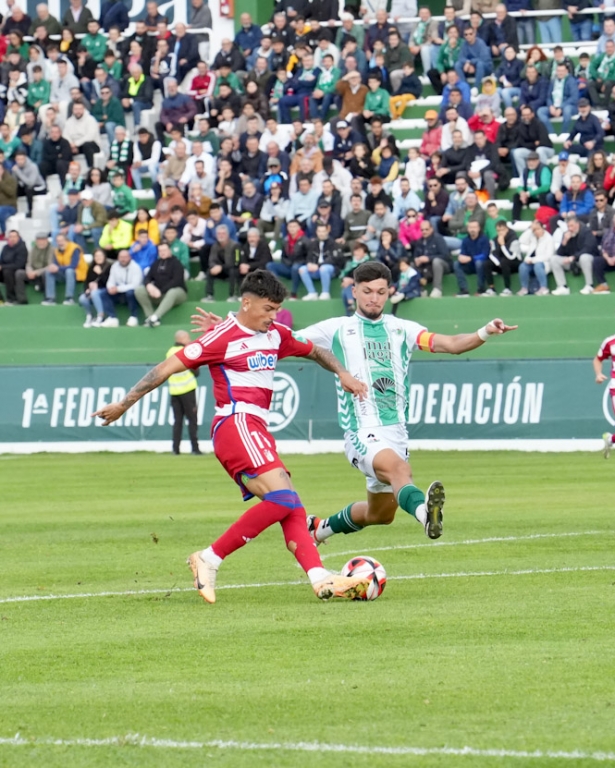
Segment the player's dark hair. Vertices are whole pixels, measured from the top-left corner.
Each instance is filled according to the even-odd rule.
[[[249,293],[272,302],[281,304],[287,296],[287,292],[284,286],[269,270],[257,269],[247,275],[243,281],[240,288],[240,296]]]
[[[354,279],[355,285],[380,279],[385,279],[388,285],[392,285],[392,277],[390,269],[385,265],[379,262],[368,262],[357,267],[354,271],[353,277]]]

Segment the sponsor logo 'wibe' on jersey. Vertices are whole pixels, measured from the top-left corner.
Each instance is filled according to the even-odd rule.
[[[285,326],[277,323],[272,324],[267,332],[255,332],[239,324],[234,314],[230,314],[227,319],[207,332],[197,340],[175,354],[188,369],[195,369],[205,365],[209,366],[213,382],[213,391],[216,404],[216,417],[223,417],[236,413],[249,413],[262,418],[266,423],[273,392],[274,374],[278,360],[290,356],[305,357],[313,350],[312,342],[295,338],[291,330]]]
[[[332,351],[351,374],[368,385],[369,389],[368,397],[362,401],[343,391],[337,380],[338,414],[340,426],[345,430],[356,431],[360,429],[407,423],[410,384],[408,371],[412,352],[418,348],[427,351],[433,351],[433,334],[419,324],[384,314],[378,321],[371,321],[356,314],[351,317],[333,318],[311,326],[299,332],[299,336]]]
[[[598,352],[597,356],[599,360],[603,361],[607,359],[611,359],[611,379],[609,387],[612,392],[615,392],[615,335],[607,337],[602,343]]]

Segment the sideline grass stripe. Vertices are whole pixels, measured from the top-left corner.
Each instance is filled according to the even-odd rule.
[[[554,533],[534,534],[525,536],[493,537],[478,539],[472,539],[457,541],[439,541],[427,543],[402,545],[395,545],[383,547],[370,548],[370,552],[377,552],[426,548],[441,547],[463,546],[487,543],[501,543],[542,539],[600,535],[613,535],[615,531],[608,530],[602,531],[594,531],[572,532]],[[321,556],[322,560],[329,559],[333,557],[351,555],[356,554],[356,550],[330,553]]]
[[[615,762],[615,752],[589,752],[578,750],[571,752],[546,750],[522,751],[507,749],[478,749],[467,746],[461,748],[447,747],[438,747],[428,748],[408,746],[389,747],[383,746],[367,746],[310,742],[284,743],[285,742],[263,743],[229,740],[191,741],[178,741],[167,739],[158,739],[136,734],[98,739],[85,739],[81,738],[67,739],[37,738],[29,739],[18,734],[11,738],[0,738],[0,746],[19,746],[102,747],[132,747],[177,750],[196,750],[211,749],[249,751],[282,751],[320,753],[343,753],[400,756],[421,756],[439,755],[455,757],[484,757],[547,760],[590,760],[598,762]]]
[[[441,573],[422,573],[405,575],[389,576],[387,580],[417,580],[511,576],[540,575],[562,573],[609,571],[615,571],[615,565],[605,565],[601,566],[589,566],[567,567],[547,569],[534,569],[491,571]],[[164,594],[168,594],[195,591],[193,587],[187,588],[115,591],[110,591],[95,593],[83,593],[60,595],[41,595],[9,597],[0,599],[0,604],[32,602],[56,600],[83,599],[104,597]],[[247,589],[307,585],[306,580],[296,580],[292,581],[234,584],[217,586],[216,591],[236,589]]]

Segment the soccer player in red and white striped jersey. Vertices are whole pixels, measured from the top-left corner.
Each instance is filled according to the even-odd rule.
[[[165,382],[171,374],[208,365],[214,384],[216,414],[212,424],[212,438],[216,457],[241,489],[245,501],[255,496],[261,499],[209,547],[191,555],[188,561],[195,577],[195,586],[206,602],[214,603],[217,570],[224,559],[275,523],[280,523],[288,547],[307,574],[317,596],[322,599],[333,597],[355,598],[365,595],[368,585],[366,580],[333,575],[325,569],[307,528],[305,510],[290,481],[290,476],[278,455],[275,441],[267,426],[268,412],[273,393],[273,381],[277,361],[288,356],[308,357],[336,374],[344,390],[362,398],[368,388],[352,376],[332,353],[308,341],[295,337],[290,329],[273,321],[285,296],[285,287],[267,270],[256,270],[245,279],[241,288],[241,309],[150,371],[121,401],[104,407],[95,414],[104,420],[104,427],[122,416],[125,411],[147,393]]]
[[[614,415],[615,413],[615,335],[606,338],[603,342],[597,354],[593,361],[593,365],[596,378],[596,383],[601,384],[605,382],[609,377],[603,373],[603,362],[609,358],[611,361],[611,372],[609,389]],[[605,458],[608,458],[615,442],[615,435],[606,431],[603,435],[604,445],[603,451]]]

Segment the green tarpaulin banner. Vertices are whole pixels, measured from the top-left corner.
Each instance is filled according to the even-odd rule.
[[[607,389],[595,385],[590,360],[491,360],[487,361],[420,362],[413,364],[409,416],[409,436],[417,440],[560,439],[564,440],[595,438],[615,424]],[[147,370],[146,366],[113,366],[5,367],[0,371],[0,443],[43,442],[169,440],[172,420],[168,390],[165,386],[149,394],[112,427],[104,428],[90,414],[105,404],[120,399]],[[270,425],[277,440],[334,440],[343,437],[338,426],[333,376],[309,361],[282,362],[276,373]],[[209,373],[203,369],[198,388],[199,420],[202,438],[208,437],[214,409]]]

